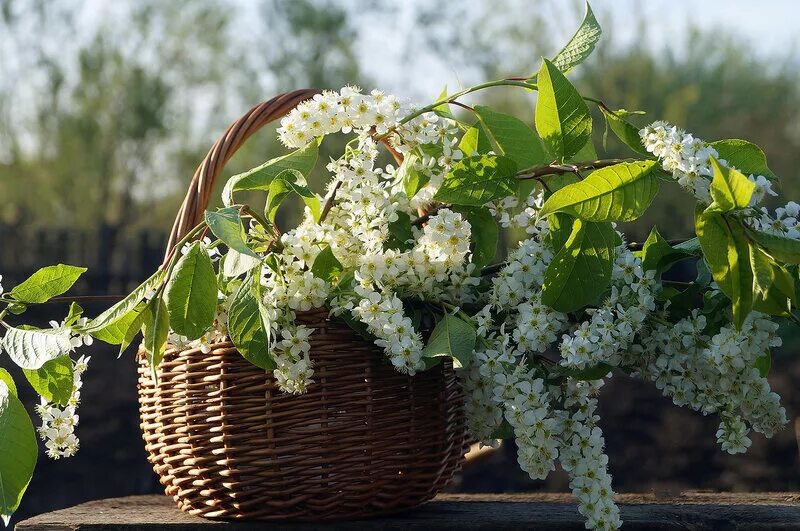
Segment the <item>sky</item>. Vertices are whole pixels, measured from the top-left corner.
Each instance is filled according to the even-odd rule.
[[[604,0],[594,0],[592,4],[596,11],[609,10],[615,18],[623,19],[625,15],[635,9],[640,9],[655,30],[650,37],[654,46],[669,45],[677,40],[675,36],[685,32],[687,20],[704,29],[722,27],[750,41],[755,49],[764,54],[783,51],[788,47],[798,44],[798,31],[800,27],[800,3],[795,0]],[[630,41],[634,36],[629,32],[625,36],[625,26],[621,24],[614,29]]]
[[[620,46],[627,46],[641,39],[634,21],[640,16],[646,21],[648,29],[645,45],[655,49],[670,48],[678,54],[690,24],[702,29],[721,29],[732,33],[751,44],[756,53],[765,57],[776,54],[783,55],[789,50],[800,45],[800,0],[591,0],[591,5],[606,35],[613,34],[613,41]],[[459,86],[460,78],[454,69],[425,54],[418,55],[401,73],[394,66],[401,51],[398,44],[403,39],[386,39],[386,31],[413,32],[413,14],[416,6],[429,0],[406,0],[396,2],[397,12],[392,27],[363,25],[366,40],[360,48],[362,68],[374,79],[380,82],[382,87],[396,92],[409,90],[408,79],[414,80],[411,97],[437,96],[444,85]],[[530,8],[555,15],[553,27],[553,52],[568,40],[580,22],[583,10],[580,2],[567,0],[528,0]],[[479,0],[464,0],[465,7],[475,5]],[[448,20],[457,23],[458,14],[453,14]]]

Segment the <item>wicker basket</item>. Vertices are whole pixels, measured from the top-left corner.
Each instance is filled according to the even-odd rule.
[[[182,510],[203,517],[231,519],[292,519],[316,521],[367,517],[409,509],[424,503],[445,487],[461,464],[466,442],[461,392],[448,363],[410,378],[396,372],[373,344],[357,335],[343,322],[329,319],[323,310],[298,315],[298,321],[313,328],[311,357],[315,364],[315,382],[303,396],[288,396],[279,391],[272,375],[248,363],[229,342],[217,344],[208,355],[197,350],[168,350],[158,371],[158,382],[155,386],[141,351],[139,355],[139,398],[143,433],[148,457],[166,490]],[[229,127],[198,168],[172,230],[168,250],[198,223],[209,201],[215,178],[238,147],[259,128],[284,114],[319,91],[303,90],[284,94],[259,105]]]

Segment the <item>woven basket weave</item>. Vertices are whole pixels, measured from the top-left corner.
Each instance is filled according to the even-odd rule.
[[[450,363],[409,378],[392,369],[379,349],[338,320],[328,318],[326,311],[318,310],[298,315],[298,322],[313,328],[310,356],[315,365],[314,383],[303,396],[290,396],[280,392],[272,375],[248,363],[230,342],[218,343],[208,355],[198,349],[166,351],[155,385],[143,353],[139,353],[139,396],[142,428],[148,457],[166,490],[182,510],[203,517],[231,519],[291,519],[317,521],[373,516],[409,509],[424,503],[445,487],[460,465],[466,442],[462,396]],[[171,232],[168,251],[200,220],[210,198],[214,182],[226,162],[251,134],[319,91],[303,90],[287,93],[256,106],[229,127],[198,168]]]

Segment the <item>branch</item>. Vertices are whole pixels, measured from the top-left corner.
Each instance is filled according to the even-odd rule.
[[[481,269],[480,274],[482,276],[488,276],[496,273],[503,269],[507,265],[504,261],[499,263],[493,264],[485,267]],[[632,251],[641,250],[644,244],[636,243],[628,243],[628,249]],[[669,245],[677,245],[688,241],[688,239],[678,239],[676,240],[668,240]],[[672,280],[668,282],[674,283]]]
[[[556,175],[568,173],[578,173],[582,171],[598,169],[627,162],[635,162],[637,159],[606,159],[589,162],[569,164],[560,164],[556,162],[551,163],[545,166],[534,167],[521,171],[516,174],[517,178],[521,180],[535,179],[540,180],[540,178],[549,175]]]

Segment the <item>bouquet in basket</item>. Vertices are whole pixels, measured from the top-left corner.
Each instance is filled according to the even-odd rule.
[[[565,75],[590,54],[601,31],[589,9],[581,28],[563,50],[531,76],[497,80],[441,96],[430,105],[415,107],[385,92],[350,87],[318,93],[283,117],[277,134],[289,152],[226,182],[222,208],[205,212],[204,219],[175,244],[163,266],[122,301],[91,319],[73,302],[65,319],[49,329],[33,329],[18,317],[29,307],[63,294],[85,270],[65,265],[44,268],[2,295],[2,356],[22,369],[22,383],[0,368],[0,512],[7,516],[15,510],[33,472],[38,451],[35,431],[52,459],[75,454],[81,379],[90,358],[75,353],[94,339],[127,348],[140,334],[154,376],[167,347],[211,350],[216,342],[231,340],[245,360],[273,375],[278,387],[287,394],[302,394],[315,386],[314,332],[296,321],[297,314],[322,308],[376,344],[396,370],[411,376],[445,362],[456,368],[465,396],[465,410],[471,437],[487,445],[514,438],[520,467],[534,478],[545,478],[558,464],[566,471],[588,528],[611,529],[621,526],[596,408],[601,386],[614,374],[649,380],[677,405],[719,417],[718,441],[723,452],[745,453],[755,432],[769,437],[787,423],[786,412],[767,381],[771,347],[779,346],[778,323],[797,320],[800,204],[791,202],[773,211],[762,206],[777,182],[760,147],[741,139],[706,141],[662,120],[633,126],[641,117],[579,93]],[[661,187],[680,187],[695,204],[695,236],[679,243],[666,241],[654,227],[644,244],[629,243],[616,224],[643,216]],[[537,93],[533,129],[525,120],[461,101],[468,93],[499,86]],[[630,159],[599,158],[591,133],[604,127],[630,148]],[[305,212],[299,225],[286,231],[274,223],[281,204],[294,195],[302,200]],[[27,381],[41,396],[36,430],[18,397],[15,386]],[[341,156],[326,163],[318,161],[319,146],[327,134],[350,135]],[[696,265],[697,279],[687,283],[665,279],[671,267],[683,262]],[[306,177],[322,163],[330,175],[325,191],[312,189]],[[264,209],[238,202],[239,192],[258,190],[265,195]],[[497,254],[499,241],[513,241],[505,255]]]

